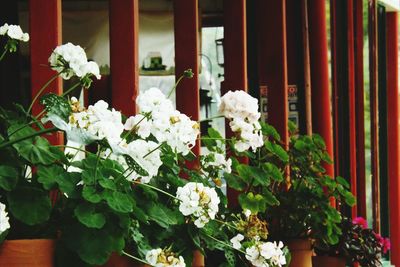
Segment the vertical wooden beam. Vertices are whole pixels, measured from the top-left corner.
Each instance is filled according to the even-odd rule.
[[[390,228],[391,252],[391,263],[396,266],[400,266],[400,209],[400,131],[399,127],[400,115],[400,103],[399,72],[398,63],[399,65],[399,50],[398,43],[399,39],[398,14],[395,12],[390,12],[386,14],[387,24],[387,97],[388,119],[388,164],[389,186]]]
[[[135,101],[139,91],[138,85],[139,81],[138,52],[138,19],[139,15],[138,0],[121,0],[115,1],[109,0],[110,48],[110,66],[111,70],[112,104],[115,109],[120,110],[126,115],[131,115],[136,113],[137,109]]]
[[[186,114],[193,120],[200,120],[199,76],[199,27],[198,0],[186,1],[188,0],[174,0],[174,20],[175,42],[175,75],[177,80],[187,69],[192,69],[194,76],[190,79],[183,79],[176,90],[176,104],[179,111]],[[196,146],[192,150],[196,155],[200,155],[200,143],[198,139]]]
[[[313,132],[321,135],[325,140],[327,152],[333,159],[333,140],[332,117],[331,113],[332,105],[330,93],[329,78],[328,48],[325,1],[315,0],[309,0],[309,21],[310,51],[314,51],[310,55],[312,99],[312,109],[313,113],[312,122]],[[334,164],[328,164],[324,166],[326,170],[327,175],[334,176]]]
[[[366,195],[365,152],[365,141],[364,118],[364,78],[363,71],[364,73],[363,54],[363,40],[364,36],[363,31],[363,0],[356,0],[355,4],[354,15],[355,19],[354,23],[355,37],[355,97],[356,119],[356,128],[357,138],[356,142],[357,174],[357,215],[366,218]]]
[[[347,46],[348,54],[348,87],[349,123],[349,138],[350,168],[350,176],[351,190],[353,194],[357,197],[357,157],[356,152],[357,148],[356,143],[356,120],[355,97],[355,55],[354,50],[355,46],[354,29],[354,0],[347,0],[347,32],[348,48]],[[357,216],[357,206],[352,207],[352,216],[355,217]]]
[[[257,0],[258,8],[258,14],[259,50],[259,72],[260,86],[266,85],[268,89],[268,122],[275,127],[281,136],[281,139],[285,146],[288,146],[288,94],[287,90],[288,86],[286,43],[286,1],[273,1]]]
[[[30,31],[30,42],[31,74],[31,94],[32,98],[36,96],[41,87],[57,73],[44,65],[48,65],[48,59],[53,49],[57,46],[61,44],[61,0],[55,0],[49,1],[47,0],[29,0],[29,7]],[[49,93],[62,94],[62,80],[58,78],[48,86],[44,93]],[[51,136],[49,139],[53,144],[61,144],[63,141],[63,135],[58,133]],[[32,110],[33,114],[38,114],[43,109],[37,100]]]
[[[224,0],[224,61],[224,80],[221,89],[222,90],[221,94],[225,94],[227,91],[242,90],[247,91],[248,87],[247,66],[247,36],[246,13],[246,0]],[[230,207],[238,206],[238,192],[230,188],[229,187],[227,193]],[[228,124],[226,122],[226,138],[232,137],[233,135]],[[242,163],[246,163],[248,159],[240,159]]]
[[[374,230],[379,233],[380,231],[380,191],[379,184],[380,186],[379,177],[379,146],[378,103],[378,59],[377,22],[377,0],[369,0],[368,5],[369,43],[369,52],[370,84],[370,101],[371,123],[371,157],[372,191],[373,213],[374,220],[373,225]]]

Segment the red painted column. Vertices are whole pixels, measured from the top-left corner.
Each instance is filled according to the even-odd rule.
[[[398,14],[395,12],[390,12],[386,14],[387,26],[387,96],[388,118],[388,163],[389,185],[390,228],[391,250],[391,263],[396,266],[400,266],[400,188],[400,131],[399,127],[400,113],[399,115],[400,109],[399,70],[398,66],[399,62],[398,39],[399,30],[398,23]]]
[[[57,73],[48,67],[44,67],[43,65],[48,65],[48,58],[55,47],[61,44],[61,0],[29,0],[29,7],[30,33],[30,44],[31,72],[31,93],[32,99],[34,98],[42,86],[53,77]],[[61,78],[58,78],[49,85],[43,94],[51,92],[57,94],[62,94],[62,82]],[[58,133],[51,136],[49,139],[53,144],[59,144],[63,143],[63,137],[61,133]],[[32,110],[33,114],[41,113],[42,107],[37,100]]]
[[[355,18],[354,25],[355,47],[355,95],[356,129],[356,133],[357,137],[356,144],[357,179],[357,215],[366,218],[366,188],[365,143],[364,114],[364,74],[363,76],[364,68],[363,61],[364,57],[363,52],[363,41],[364,37],[363,30],[363,0],[355,0]]]
[[[198,0],[193,0],[189,1],[185,0],[174,0],[174,20],[175,42],[175,75],[177,80],[187,69],[192,69],[194,76],[190,79],[183,79],[176,89],[176,104],[179,111],[186,114],[193,120],[200,120],[199,75],[199,27]],[[200,155],[200,143],[198,139],[196,146],[192,150],[196,155]]]
[[[248,87],[247,72],[247,42],[246,19],[246,0],[224,0],[224,70],[224,79],[221,90],[222,90],[221,94],[224,94],[229,91],[242,90],[247,91]],[[229,201],[229,205],[233,207],[238,204],[238,192],[230,188],[229,187],[227,193]],[[232,137],[232,133],[227,123],[226,126],[226,138]],[[248,162],[247,159],[241,159],[242,164]]]
[[[112,102],[112,106],[116,109],[121,111],[126,115],[130,115],[135,114],[137,110],[135,101],[139,91],[138,85],[139,81],[138,52],[138,21],[139,15],[138,0],[109,0],[110,42],[110,66],[111,70]]]
[[[266,85],[268,89],[268,122],[275,127],[281,136],[282,141],[287,147],[288,143],[288,94],[287,90],[288,86],[287,61],[286,42],[286,1],[273,1],[257,0],[257,12],[259,43],[259,63],[258,61],[260,86]]]
[[[327,31],[325,5],[325,1],[315,0],[309,0],[308,11],[309,9],[309,21],[310,51],[313,51],[310,54],[311,81],[312,95],[312,119],[313,132],[322,136],[325,141],[327,151],[333,159],[333,134],[331,108],[332,110],[329,82],[328,44],[327,39]],[[326,170],[327,175],[334,176],[334,164],[328,164],[324,166]]]
[[[348,83],[349,117],[349,132],[350,172],[350,178],[351,190],[353,194],[357,197],[357,157],[356,152],[357,148],[356,143],[356,121],[355,98],[355,58],[354,47],[355,43],[354,36],[354,15],[353,11],[354,5],[354,0],[347,0],[347,37],[348,43],[347,47],[348,59]],[[357,216],[357,206],[352,207],[352,216],[355,217]]]

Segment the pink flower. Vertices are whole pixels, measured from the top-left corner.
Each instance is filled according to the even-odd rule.
[[[352,224],[356,224],[362,226],[363,230],[364,229],[368,228],[368,224],[367,220],[366,220],[362,217],[358,217],[354,218],[352,222],[354,223]]]
[[[385,238],[384,241],[383,248],[383,252],[385,255],[388,251],[389,250],[391,249],[391,243],[389,238]]]

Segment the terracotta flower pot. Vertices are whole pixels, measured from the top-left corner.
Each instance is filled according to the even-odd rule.
[[[205,262],[203,254],[198,250],[195,250],[193,253],[193,260],[192,267],[203,267],[205,266]]]
[[[138,262],[126,256],[117,254],[118,253],[112,253],[110,257],[106,264],[105,264],[100,267],[149,267],[149,266]]]
[[[346,266],[346,262],[345,259],[337,257],[325,256],[316,256],[312,257],[312,266],[315,267],[344,267]]]
[[[49,239],[33,239],[31,240],[8,240],[4,241],[0,248],[0,266],[25,267],[27,266],[32,267],[50,267],[54,266],[54,260],[55,240]]]
[[[312,267],[312,245],[311,240],[307,239],[293,239],[295,240],[291,240],[286,243],[290,251],[291,255],[291,261],[289,265],[289,267]]]

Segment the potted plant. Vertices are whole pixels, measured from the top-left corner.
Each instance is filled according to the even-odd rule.
[[[349,205],[355,205],[355,200],[349,189],[349,185],[346,180],[340,177],[332,178],[325,174],[324,163],[332,163],[326,149],[323,139],[318,135],[306,136],[298,135],[294,126],[290,125],[291,134],[289,147],[285,149],[280,142],[280,136],[272,126],[258,121],[259,117],[255,111],[240,110],[251,102],[253,107],[257,107],[257,102],[246,98],[238,93],[222,96],[221,112],[230,120],[230,126],[235,136],[226,142],[231,152],[238,158],[247,157],[250,164],[244,164],[233,158],[232,173],[226,173],[225,178],[229,186],[241,192],[238,199],[241,207],[250,210],[268,222],[272,240],[285,240],[291,250],[292,258],[290,266],[311,266],[312,246],[311,241],[317,238],[331,244],[337,243],[341,232],[338,226],[341,221],[340,213],[329,204],[331,196]],[[220,136],[212,130],[205,144],[211,151]],[[307,263],[298,263],[302,257]]]
[[[316,250],[317,256],[313,258],[313,264],[316,266],[332,266],[332,267],[349,265],[358,263],[362,266],[370,267],[375,266],[382,266],[381,261],[382,255],[387,253],[390,248],[390,242],[388,238],[384,238],[369,228],[366,220],[360,216],[352,220],[348,218],[344,218],[340,226],[342,233],[338,243],[334,245],[318,242],[316,244]]]

